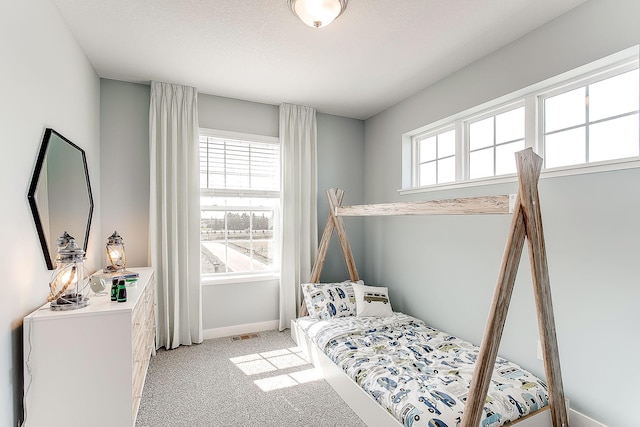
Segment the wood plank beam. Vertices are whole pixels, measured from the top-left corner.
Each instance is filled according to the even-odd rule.
[[[515,199],[515,195],[500,195],[498,196],[490,196],[427,201],[387,203],[379,204],[358,205],[337,207],[335,212],[337,216],[374,216],[407,215],[459,215],[482,214],[506,214],[513,213]]]

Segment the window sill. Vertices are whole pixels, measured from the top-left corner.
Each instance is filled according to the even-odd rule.
[[[606,172],[629,169],[640,168],[640,157],[635,157],[626,159],[586,164],[564,167],[548,169],[544,169],[541,173],[541,179]],[[421,193],[426,193],[465,188],[517,182],[517,174],[510,174],[497,177],[480,178],[472,180],[421,187],[403,189],[397,190],[399,195],[405,195]]]
[[[213,277],[209,276],[201,279],[201,286],[211,286],[233,284],[260,282],[277,280],[281,279],[279,273],[270,272],[272,273],[248,274],[242,274]]]

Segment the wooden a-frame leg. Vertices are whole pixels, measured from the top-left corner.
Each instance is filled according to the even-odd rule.
[[[550,399],[551,416],[554,427],[565,427],[569,425],[565,402],[555,325],[545,244],[537,185],[536,185],[542,166],[542,159],[531,152],[529,156],[525,154],[517,156],[517,164],[519,173],[522,177],[519,184],[519,194],[525,219],[525,223],[536,305],[546,378]]]
[[[336,215],[336,207],[341,205],[344,195],[344,191],[339,189],[330,189],[326,191],[329,205],[329,214],[319,246],[318,253],[311,273],[310,282],[315,283],[319,282],[321,273],[332,234],[335,228],[343,254],[351,281],[359,281],[359,277],[344,224],[341,218]],[[302,301],[299,311],[299,316],[304,316],[308,314],[306,304]]]
[[[334,216],[331,212],[335,209],[329,203],[329,211],[328,218],[320,242],[316,259],[311,274],[310,283],[319,283],[321,273],[323,268],[330,241],[333,231],[335,228]],[[341,205],[344,195],[344,191],[340,189],[328,189],[327,193],[331,192],[335,194],[335,199],[338,206]]]
[[[330,212],[319,244],[318,251],[312,270],[310,278],[310,283],[319,283],[320,277],[324,264],[330,241],[335,226],[334,217],[331,212],[335,210],[329,205]],[[340,189],[329,189],[326,193],[333,192],[335,195],[335,199],[338,206],[341,205],[344,195],[344,191]],[[299,311],[299,317],[306,316],[308,312],[305,302],[302,301]]]
[[[567,427],[568,421],[564,396],[551,298],[549,279],[537,186],[543,160],[530,149],[516,154],[519,182],[519,190],[510,232],[504,254],[499,277],[469,393],[462,422],[462,427],[475,427],[479,425],[483,412],[483,408],[500,342],[525,238],[528,237],[529,250],[540,334],[544,352],[545,371],[549,390],[552,421],[555,427]]]
[[[359,277],[346,231],[342,218],[336,215],[336,208],[342,203],[338,200],[336,192],[327,191],[327,195],[329,203],[330,213],[332,217],[336,232],[344,257],[347,269],[351,280],[354,281],[358,281]]]
[[[494,367],[513,289],[524,244],[525,236],[524,218],[521,209],[520,201],[518,196],[516,203],[510,231],[503,258],[499,276],[481,346],[471,383],[468,397],[466,402],[461,427],[475,427],[479,425],[483,412],[483,408]]]

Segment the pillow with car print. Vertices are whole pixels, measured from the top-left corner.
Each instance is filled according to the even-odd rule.
[[[388,294],[388,287],[367,286],[363,284],[354,284],[353,289],[355,294],[356,304],[356,317],[389,317],[393,315],[393,312]]]
[[[310,317],[317,318],[325,320],[336,317],[347,317],[356,315],[356,309],[355,298],[352,285],[356,282],[347,281],[336,283],[307,283],[301,284],[304,299]],[[359,283],[365,283],[360,280]]]

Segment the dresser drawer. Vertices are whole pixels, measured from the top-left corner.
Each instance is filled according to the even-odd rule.
[[[155,282],[152,276],[148,284],[135,307],[132,317],[132,363],[133,367],[132,386],[132,398],[133,404],[132,408],[133,418],[137,413],[142,395],[142,392],[151,355],[155,353],[155,327],[154,294]]]

